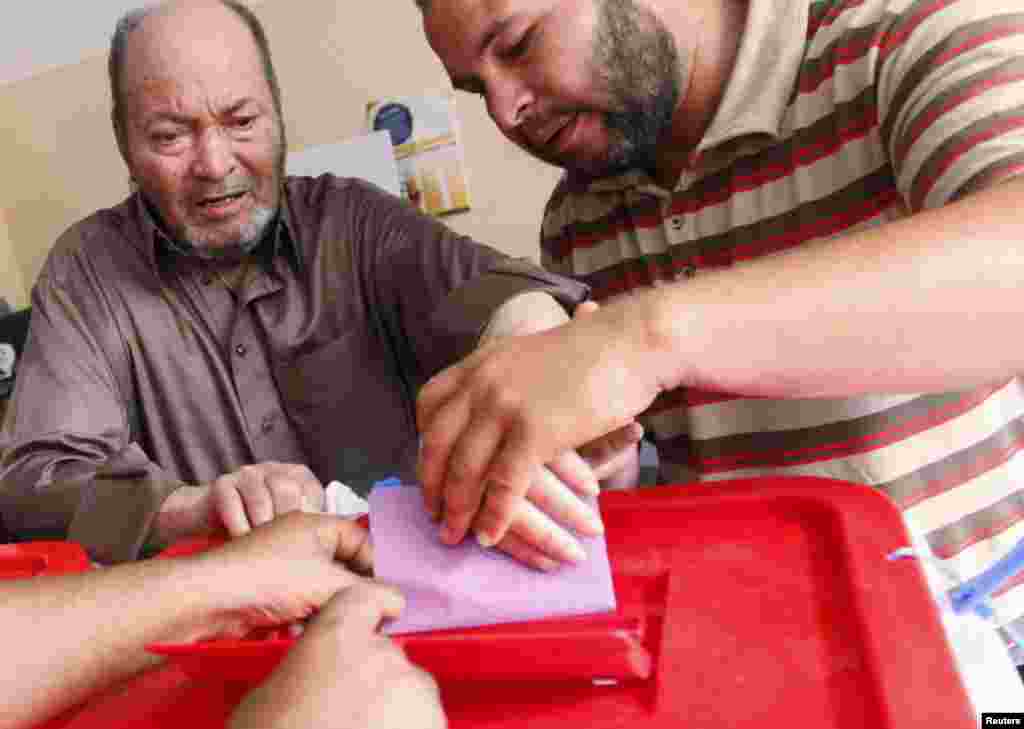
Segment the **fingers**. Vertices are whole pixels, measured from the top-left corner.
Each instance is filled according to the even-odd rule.
[[[302,504],[299,510],[312,513],[320,513],[326,511],[326,490],[315,477],[310,481],[305,481],[302,491]]]
[[[508,468],[496,472],[490,461],[492,454],[502,450],[503,418],[484,417],[478,420],[473,419],[468,398],[459,398],[437,409],[421,444],[420,459],[426,509],[436,516],[444,515],[440,538],[448,544],[458,544],[482,514],[487,514],[477,523],[484,526],[484,531],[477,530],[477,535],[494,545],[503,537],[511,521],[512,510],[529,488],[529,464],[515,462]],[[487,399],[494,407],[481,409],[482,413],[503,412],[511,409],[502,390],[489,391]]]
[[[546,572],[555,570],[561,563],[557,560],[552,558],[538,549],[514,532],[510,530],[495,548],[507,554],[518,561],[540,571]]]
[[[548,464],[545,470],[548,470],[563,483],[579,493],[592,496],[598,494],[600,490],[600,484],[590,464],[574,450],[564,452],[553,461]]]
[[[340,519],[330,522],[334,529],[336,544],[334,551],[335,559],[343,563],[352,570],[364,574],[371,574],[373,566],[373,552],[368,531],[354,520]]]
[[[436,407],[428,402],[425,408],[430,411],[429,417],[422,415],[424,403],[434,396],[434,390],[428,391],[436,382],[441,389],[447,385],[436,378],[424,387],[418,401],[418,420],[420,432],[424,434],[421,442],[418,463],[418,476],[421,482],[426,509],[435,517],[440,516],[443,510],[444,486],[452,447],[470,419],[471,414],[467,403],[463,400],[453,404],[439,403]]]
[[[528,493],[528,498],[539,510],[558,522],[581,534],[595,536],[603,533],[603,526],[599,517],[593,508],[582,500],[560,479],[549,468],[541,468],[532,484]],[[530,514],[530,510],[523,510],[523,514]],[[597,489],[595,481],[595,493]]]
[[[238,474],[229,474],[216,480],[211,488],[212,508],[230,536],[237,537],[248,533],[251,529],[245,505],[236,487],[239,480]]]
[[[527,504],[523,497],[528,492],[534,476],[540,469],[540,464],[534,462],[531,454],[521,449],[513,449],[509,456],[510,446],[506,444],[490,467],[486,482],[486,492],[481,508],[476,517],[474,528],[478,540],[484,547],[496,545],[506,534],[518,509]]]
[[[576,564],[585,561],[587,557],[586,553],[578,539],[572,534],[531,503],[525,500],[521,505],[511,528],[497,545],[508,545],[522,553],[526,552],[525,547],[529,547],[530,552],[558,563]],[[528,554],[525,560],[518,554],[512,554],[528,564],[544,569],[543,563],[538,565]]]
[[[307,467],[295,464],[263,463],[244,467],[215,481],[211,488],[212,507],[230,535],[234,537],[246,534],[253,528],[269,522],[278,516],[294,511],[323,511],[323,487]]]
[[[404,607],[404,599],[398,591],[393,588],[378,583],[360,582],[341,590],[324,605],[319,614],[313,621],[314,625],[334,624],[342,626],[345,631],[366,633],[375,632],[383,619],[397,617]]]
[[[500,443],[501,433],[497,423],[492,422],[482,425],[472,426],[467,430],[451,454],[444,482],[443,500],[444,520],[441,531],[442,541],[449,544],[457,544],[465,537],[482,505],[485,494],[485,483],[483,479],[490,455]]]
[[[299,482],[287,477],[282,477],[278,474],[267,474],[266,479],[266,493],[270,495],[271,507],[271,513],[258,523],[265,523],[273,519],[275,515],[280,515],[293,511],[303,511],[305,506],[305,497],[303,485]]]
[[[603,479],[615,474],[624,462],[630,458],[644,434],[644,429],[639,423],[634,421],[585,445],[578,449],[580,454],[590,466],[598,479]]]

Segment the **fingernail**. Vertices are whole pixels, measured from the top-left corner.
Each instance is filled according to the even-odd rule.
[[[605,533],[603,523],[598,514],[591,513],[587,520],[587,526],[593,535],[601,535]]]
[[[560,565],[556,561],[546,557],[538,557],[534,565],[538,569],[545,572],[550,572],[555,570]]]
[[[578,543],[572,542],[567,548],[568,553],[571,562],[578,564],[587,560],[587,554]]]
[[[496,542],[491,535],[481,532],[477,532],[475,536],[478,543],[482,547],[486,549],[496,546]]]

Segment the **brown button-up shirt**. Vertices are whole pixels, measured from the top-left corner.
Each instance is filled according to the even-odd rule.
[[[508,298],[528,290],[544,290],[569,307],[586,297],[586,288],[465,238],[366,183],[328,176],[286,179],[281,223],[236,285],[218,263],[173,253],[137,194],[74,225],[55,245],[33,290],[31,330],[0,440],[0,506],[6,526],[16,533],[64,532],[104,562],[137,558],[163,501],[176,488],[207,483],[246,464],[270,461],[305,463],[324,482],[336,478],[358,486],[385,475],[411,477],[418,443],[413,407],[418,388],[433,374],[469,352],[494,311]]]

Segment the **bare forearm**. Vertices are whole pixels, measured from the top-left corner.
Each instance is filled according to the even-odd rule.
[[[814,245],[645,294],[622,304],[638,308],[647,335],[645,342],[662,387],[686,385],[744,394],[784,397],[848,396],[868,392],[905,392],[956,389],[993,381],[1024,371],[1024,343],[1014,336],[1024,310],[1024,180],[1011,182],[943,208],[854,235]]]
[[[156,659],[145,652],[144,646],[150,642],[194,640],[217,632],[219,619],[215,598],[208,588],[217,583],[209,565],[201,560],[171,560],[129,564],[85,574],[11,582],[0,586],[0,624],[17,627],[8,632],[7,660],[0,670],[0,725],[3,729],[33,725],[82,701],[87,696],[156,663]]]

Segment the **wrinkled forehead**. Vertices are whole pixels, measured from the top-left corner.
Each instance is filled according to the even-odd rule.
[[[267,82],[259,49],[251,33],[237,18],[225,17],[182,19],[157,16],[149,19],[128,38],[122,82],[122,89],[127,97],[196,93],[211,97],[253,96],[270,98],[270,90]]]

